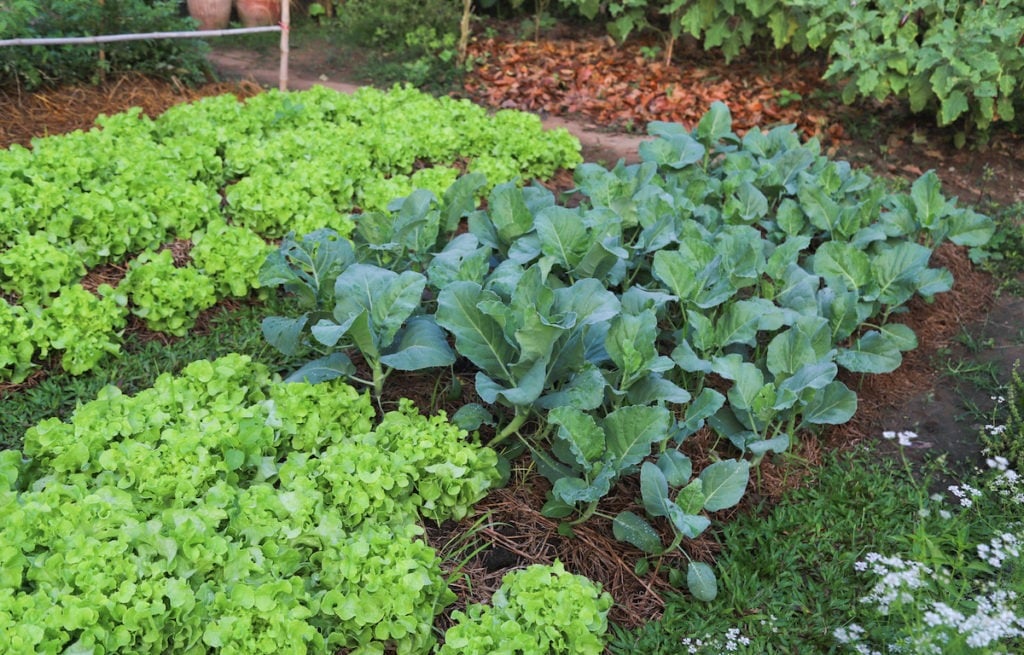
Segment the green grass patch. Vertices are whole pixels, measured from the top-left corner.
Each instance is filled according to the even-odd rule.
[[[940,603],[961,612],[965,625],[979,607],[980,596],[997,590],[1017,592],[1024,588],[1024,570],[1014,563],[995,567],[979,558],[977,547],[1007,533],[1016,542],[1024,509],[1007,489],[1012,476],[1000,471],[987,472],[969,485],[954,485],[973,502],[967,508],[946,484],[941,460],[930,463],[916,480],[898,462],[865,450],[833,457],[811,483],[787,495],[779,505],[743,516],[724,527],[719,538],[727,545],[716,563],[721,588],[717,600],[705,605],[683,596],[669,597],[663,617],[634,631],[617,631],[610,649],[613,653],[663,654],[740,652],[764,654],[854,652],[854,644],[840,644],[834,631],[866,629],[865,643],[880,651],[889,643],[914,647],[900,652],[995,652],[966,645],[967,636],[943,624],[930,627],[924,617]],[[917,562],[933,571],[950,570],[949,579],[928,578],[926,587],[909,590],[913,602],[893,605],[886,616],[866,598],[879,591],[871,568],[880,565],[870,553],[901,557],[903,562]],[[1021,637],[1003,633],[997,646],[1021,653]],[[1020,600],[1015,598],[1010,603],[1020,616]],[[938,484],[942,495],[932,495]],[[932,643],[943,650],[930,650]]]

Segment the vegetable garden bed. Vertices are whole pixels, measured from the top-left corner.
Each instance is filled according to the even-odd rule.
[[[905,197],[889,195],[864,176],[820,157],[785,130],[736,137],[722,108],[714,108],[692,135],[665,124],[658,138],[642,150],[645,166],[608,168],[583,165],[576,176],[580,192],[571,209],[544,189],[498,186],[488,192],[484,213],[466,205],[483,187],[445,194],[446,185],[435,185],[435,199],[415,194],[402,205],[388,206],[403,178],[385,176],[379,201],[367,187],[350,193],[378,211],[354,222],[355,251],[332,262],[321,258],[330,235],[288,241],[275,265],[264,268],[262,285],[307,286],[310,314],[281,318],[271,340],[283,347],[310,326],[309,343],[341,351],[350,339],[361,378],[409,368],[422,332],[409,326],[430,324],[447,330],[452,351],[479,369],[459,401],[478,396],[497,408],[458,417],[463,425],[494,419],[511,442],[518,431],[553,485],[544,513],[531,512],[544,531],[558,531],[564,517],[607,512],[620,538],[656,556],[671,542],[700,535],[703,515],[735,505],[747,485],[747,464],[737,453],[756,459],[787,449],[794,424],[836,424],[852,416],[852,393],[837,375],[839,365],[854,373],[891,371],[914,341],[912,332],[886,319],[915,293],[930,296],[944,292],[952,280],[927,264],[933,248],[946,239],[967,244],[981,243],[989,227],[984,218],[946,203],[934,177],[924,176]],[[635,572],[638,552],[619,562],[615,574],[647,585],[687,580],[694,595],[711,595],[700,548],[676,551],[671,544],[660,564],[679,570],[674,574]],[[235,227],[251,220],[265,236],[281,236],[290,224],[279,212],[245,205],[241,189],[224,193]],[[609,548],[607,519],[569,529],[582,559],[590,548]],[[405,311],[376,317],[369,304],[390,294],[396,280],[411,283],[418,294],[394,289]],[[332,276],[354,287],[381,285],[362,301],[343,306]],[[284,100],[260,123],[292,120],[309,106]],[[232,293],[231,280],[254,280],[255,266],[222,277],[221,295]],[[172,279],[182,267],[155,257],[146,264],[163,266],[157,278]],[[46,286],[12,283],[10,299],[27,297]],[[125,243],[125,251],[162,244],[163,235]],[[82,465],[80,450],[70,448],[62,465],[69,472]],[[108,257],[87,243],[75,252],[86,257]],[[515,556],[518,535],[505,533],[504,549]],[[430,317],[430,298],[436,301],[436,320],[407,323],[406,318]],[[332,222],[345,214],[338,203],[322,212]],[[524,484],[534,496],[545,487],[535,476]],[[230,229],[211,218],[204,236]],[[879,311],[883,319],[865,330],[860,322]],[[801,360],[798,345],[810,345],[815,357]],[[141,120],[131,116],[107,122],[108,128]],[[84,343],[66,336],[47,347],[67,351],[59,343]],[[540,161],[539,175],[550,174],[558,164]],[[314,165],[299,180],[317,185]],[[334,354],[331,370],[352,373]],[[215,152],[228,152],[230,139],[219,137]],[[688,215],[687,221],[662,220],[666,213]],[[61,298],[64,279],[46,293]],[[150,327],[180,329],[160,318]],[[383,382],[401,389],[400,373]],[[703,422],[710,421],[722,439],[713,438]],[[440,257],[431,256],[435,244],[447,244]],[[579,348],[579,361],[559,358]],[[733,271],[725,286],[719,271]],[[456,307],[475,307],[478,313],[456,311]],[[300,218],[318,215],[312,206]],[[815,176],[802,185],[801,173]],[[825,305],[827,314],[811,319]]]

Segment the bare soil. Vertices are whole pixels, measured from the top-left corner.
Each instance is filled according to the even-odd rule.
[[[876,444],[882,454],[893,447],[880,439],[881,430],[915,430],[922,438],[912,453],[916,458],[944,454],[956,470],[967,471],[981,462],[977,415],[966,415],[967,407],[992,407],[984,390],[956,382],[939,368],[939,363],[967,356],[991,363],[1004,381],[1024,348],[1024,299],[995,293],[994,281],[972,267],[964,250],[947,246],[935,256],[955,273],[956,287],[930,305],[917,301],[904,319],[919,335],[920,347],[906,357],[904,366],[890,375],[846,379],[861,397],[859,413],[849,424],[819,436],[808,435],[797,451],[811,466],[797,470],[792,463],[764,461],[761,484],[738,511],[746,511],[764,499],[771,500],[812,471],[825,449],[847,448],[862,441]],[[612,619],[623,625],[635,625],[659,615],[665,583],[654,576],[636,576],[632,570],[637,554],[612,538],[606,522],[591,520],[568,538],[559,534],[557,523],[539,515],[547,483],[532,472],[526,459],[515,464],[511,485],[491,495],[479,508],[491,518],[477,537],[487,547],[467,565],[456,584],[462,604],[487,598],[508,569],[530,562],[560,559],[570,568],[602,581],[617,599]],[[865,104],[851,108],[829,105],[832,121],[843,123],[842,138],[827,143],[828,152],[881,174],[910,181],[928,169],[936,170],[948,194],[985,209],[1024,201],[1024,162],[1018,158],[1024,139],[1007,131],[996,133],[989,144],[955,149],[948,133],[932,129],[927,120],[908,116],[897,106]],[[29,145],[31,137],[89,128],[98,113],[114,113],[137,105],[153,116],[170,105],[210,94],[231,92],[243,97],[279,84],[279,54],[276,48],[248,49],[216,47],[210,61],[225,81],[195,90],[139,77],[125,77],[98,87],[71,87],[34,94],[0,90],[0,147],[15,143]],[[320,84],[349,93],[361,82],[360,61],[343,56],[328,43],[307,41],[291,49],[288,88],[301,89]],[[545,112],[543,119],[548,127],[564,127],[581,139],[585,160],[611,164],[621,159],[634,162],[641,134],[612,129],[581,115],[558,116]],[[432,528],[430,541],[441,549],[470,524]],[[712,560],[719,544],[708,536],[689,545],[690,557]],[[417,394],[430,399],[439,381],[432,378],[401,385],[403,395]],[[625,482],[610,501],[618,509],[627,507],[638,494]],[[712,76],[729,76],[729,67],[701,56],[700,64]],[[701,437],[694,438],[693,457],[700,457]],[[137,329],[132,336],[153,339]],[[956,339],[959,334],[973,335],[971,339]],[[729,512],[715,518],[728,520]]]

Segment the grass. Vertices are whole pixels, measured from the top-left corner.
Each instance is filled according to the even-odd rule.
[[[723,528],[720,537],[725,547],[716,564],[720,587],[716,601],[702,605],[685,596],[669,598],[663,618],[632,632],[617,631],[610,652],[675,655],[679,653],[725,653],[793,654],[846,652],[834,636],[835,629],[853,624],[874,626],[896,642],[912,625],[900,623],[900,617],[880,617],[872,606],[861,601],[870,591],[875,580],[854,568],[868,553],[925,555],[924,560],[969,560],[972,548],[1002,533],[1007,526],[1024,518],[1024,508],[994,493],[986,493],[971,510],[957,511],[951,495],[941,502],[929,496],[932,477],[943,473],[942,459],[931,462],[916,478],[896,459],[885,459],[868,449],[833,456],[812,483],[789,494],[778,506],[743,516]],[[969,606],[974,587],[948,586],[957,598],[943,600],[951,605]],[[1017,567],[998,580],[1013,590],[1024,588],[1024,571]],[[972,577],[983,575],[976,570],[964,574]],[[976,520],[980,517],[995,516],[995,521]],[[950,650],[941,652],[988,652],[969,650]],[[925,608],[931,600],[916,599]],[[1019,649],[1024,643],[1019,640],[1011,642]]]

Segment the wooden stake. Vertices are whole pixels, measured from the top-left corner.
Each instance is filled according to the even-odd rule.
[[[281,17],[280,59],[279,82],[279,88],[282,92],[287,90],[288,82],[289,37],[290,25],[290,0],[282,0]]]

